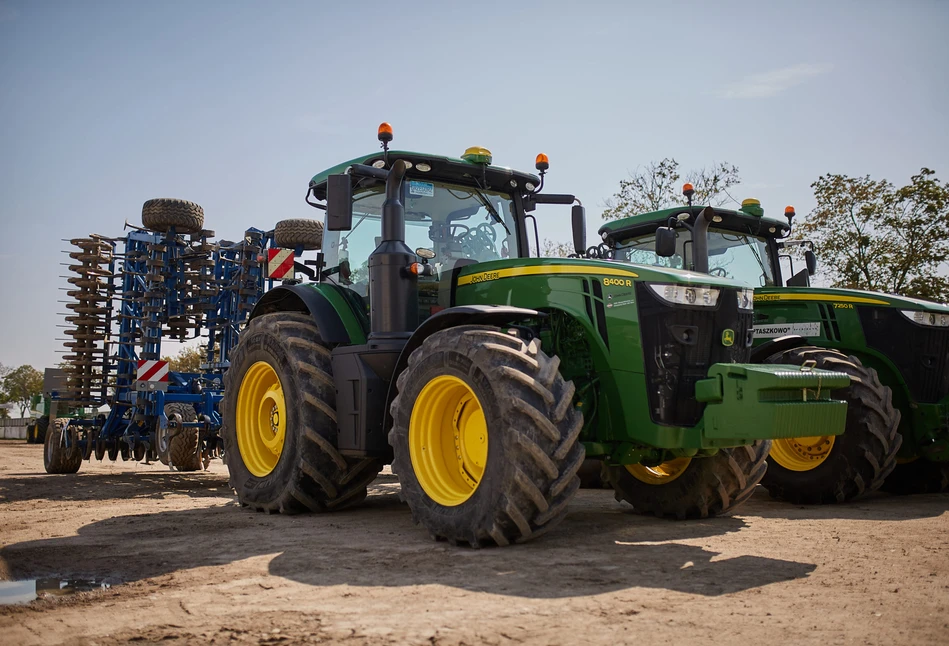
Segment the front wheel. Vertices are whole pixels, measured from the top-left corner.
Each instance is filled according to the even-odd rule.
[[[763,440],[746,446],[719,450],[714,456],[694,458],[676,458],[655,466],[648,466],[639,464],[608,467],[609,480],[613,487],[617,501],[630,503],[636,512],[681,520],[722,515],[730,512],[749,498],[767,470],[767,457],[771,442]]]
[[[335,383],[332,375],[331,354],[309,314],[294,312],[279,312],[259,316],[250,322],[231,358],[231,365],[225,376],[222,435],[231,485],[237,492],[241,505],[260,511],[287,513],[336,510],[358,503],[366,497],[368,485],[381,470],[382,462],[372,458],[346,458],[334,446],[337,432]]]
[[[544,354],[537,339],[527,342],[495,327],[470,325],[444,330],[430,336],[410,356],[407,368],[397,377],[398,394],[390,406],[394,422],[388,438],[394,452],[393,470],[398,475],[404,497],[415,519],[435,537],[476,547],[491,543],[499,545],[525,541],[552,529],[564,518],[568,504],[579,488],[578,471],[584,459],[584,447],[577,441],[584,422],[581,414],[573,405],[574,386],[559,374],[559,359]]]
[[[809,361],[815,362],[816,368],[847,373],[851,379],[850,387],[832,392],[833,399],[843,399],[848,403],[845,431],[842,435],[821,436],[817,435],[774,440],[769,459],[768,471],[762,483],[773,498],[797,504],[820,504],[844,502],[879,488],[896,465],[896,454],[903,440],[899,433],[900,411],[893,406],[891,390],[881,384],[875,370],[863,366],[859,359],[834,350],[810,346],[779,353],[767,359],[767,363],[801,365]]]

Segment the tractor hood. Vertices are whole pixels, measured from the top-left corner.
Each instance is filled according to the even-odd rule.
[[[633,264],[615,261],[590,259],[531,258],[527,259],[489,261],[466,266],[461,272],[458,279],[458,286],[514,277],[563,274],[596,276],[611,278],[618,280],[657,283],[670,283],[727,288],[744,289],[748,287],[745,283],[730,279],[676,269]]]
[[[933,302],[908,297],[885,294],[861,290],[813,287],[762,287],[755,290],[755,303],[799,301],[797,302],[827,301],[894,308],[912,311],[921,311],[949,317],[949,306]]]

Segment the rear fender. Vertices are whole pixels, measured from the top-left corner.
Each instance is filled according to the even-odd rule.
[[[281,285],[267,292],[256,304],[249,318],[250,321],[263,314],[286,311],[309,313],[318,327],[322,340],[328,344],[365,344],[365,334],[359,319],[343,296],[330,291],[331,287],[322,288],[314,285]]]

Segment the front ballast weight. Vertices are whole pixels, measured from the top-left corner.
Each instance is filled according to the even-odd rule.
[[[93,410],[108,406],[108,412],[66,419],[49,435],[65,458],[45,459],[47,472],[61,473],[76,469],[75,455],[85,458],[160,461],[179,471],[197,471],[222,454],[220,406],[229,357],[254,306],[272,282],[266,275],[266,256],[274,247],[274,232],[250,228],[240,242],[213,241],[214,232],[204,229],[204,209],[186,200],[163,198],[146,201],[142,210],[142,227],[126,224],[126,234],[115,238],[98,235],[71,240],[67,296],[65,357],[67,384],[53,396],[53,406]],[[180,342],[201,339],[202,361],[200,369],[187,372],[174,371],[162,358],[162,341],[169,339]],[[282,233],[306,249],[315,244],[314,231],[296,221]]]

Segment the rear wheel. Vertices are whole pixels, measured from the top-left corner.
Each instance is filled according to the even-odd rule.
[[[555,527],[565,516],[568,503],[580,487],[577,473],[584,459],[584,447],[577,441],[584,421],[573,405],[574,386],[559,374],[559,358],[546,356],[536,339],[529,343],[491,326],[463,326],[434,333],[410,356],[407,367],[397,379],[398,394],[390,406],[394,423],[388,439],[394,450],[393,470],[397,474],[414,519],[436,537],[477,546],[490,543],[505,545],[534,538]]]
[[[679,519],[702,518],[729,513],[750,497],[767,470],[767,459],[770,441],[764,440],[745,446],[720,450],[713,456],[697,458],[677,458],[652,467],[639,464],[608,467],[608,473],[618,501],[629,503],[639,513]]]
[[[914,494],[939,493],[949,492],[949,463],[940,463],[919,459],[908,462],[899,463],[885,480],[881,489],[887,492],[901,495]]]
[[[817,368],[847,373],[851,378],[850,387],[832,392],[832,398],[846,400],[848,405],[845,432],[837,436],[811,436],[773,440],[768,471],[762,483],[773,498],[797,504],[816,504],[844,502],[879,488],[896,464],[896,454],[903,440],[898,432],[900,412],[892,406],[892,391],[881,384],[875,370],[863,366],[859,359],[833,350],[809,346],[773,355],[767,363],[802,365],[807,361],[814,361]]]
[[[34,427],[34,434],[33,443],[44,443],[46,434],[49,426],[49,416],[42,416],[36,420]]]
[[[323,342],[311,315],[295,312],[279,312],[259,316],[250,322],[231,358],[231,366],[225,376],[222,435],[231,485],[237,492],[241,504],[259,511],[287,513],[338,510],[358,503],[366,497],[368,485],[381,469],[382,463],[379,459],[343,457],[336,448],[336,394],[329,349]]]
[[[52,474],[65,474],[76,473],[80,468],[82,461],[82,455],[78,443],[78,433],[74,430],[68,428],[69,420],[64,418],[54,419],[52,426],[47,431],[44,444],[44,466],[47,473]],[[68,447],[64,445],[68,440]]]

